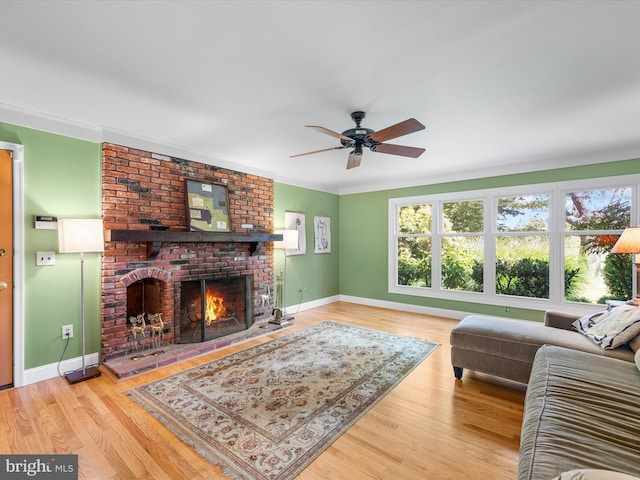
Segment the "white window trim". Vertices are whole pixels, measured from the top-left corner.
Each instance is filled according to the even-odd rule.
[[[527,185],[396,198],[389,198],[388,206],[388,293],[443,299],[508,307],[541,310],[556,308],[587,313],[603,309],[601,305],[564,301],[564,270],[563,245],[565,233],[578,233],[564,230],[564,200],[566,192],[607,189],[628,186],[632,188],[631,221],[632,226],[639,224],[640,186],[640,174],[629,175]],[[432,256],[432,287],[418,287],[397,285],[397,212],[400,207],[425,203],[432,205],[432,252],[440,252],[440,220],[443,203],[454,201],[482,200],[485,204],[485,226],[489,225],[482,234],[485,238],[485,265],[495,262],[495,237],[506,232],[498,232],[496,226],[497,198],[507,196],[533,195],[534,194],[549,194],[550,284],[549,300],[498,295],[492,292],[467,292],[442,289],[438,278],[441,261],[440,254]],[[485,286],[495,285],[495,268],[484,268],[484,278]],[[633,289],[637,292],[636,275],[633,275]]]

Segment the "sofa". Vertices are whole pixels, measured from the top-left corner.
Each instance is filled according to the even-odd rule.
[[[619,359],[546,344],[537,351],[527,388],[521,438],[518,472],[518,480],[583,479],[612,479],[619,477],[612,472],[640,477],[640,350],[636,355],[638,364]],[[577,471],[576,475],[569,475],[568,471]]]
[[[518,468],[518,480],[640,480],[640,308],[623,306],[584,317],[552,311],[546,312],[544,323],[475,315],[466,316],[451,332],[451,359],[456,379],[461,380],[464,368],[527,383]]]
[[[481,315],[469,315],[462,319],[452,330],[450,335],[451,351],[451,360],[456,378],[461,379],[464,368],[524,383],[528,382],[536,352],[542,345],[549,344],[586,352],[601,356],[608,356],[632,362],[634,358],[634,352],[628,344],[615,349],[604,349],[589,338],[575,330],[572,324],[582,317],[578,315],[554,311],[546,311],[544,323],[531,321]]]

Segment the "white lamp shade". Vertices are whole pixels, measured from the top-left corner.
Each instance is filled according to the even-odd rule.
[[[100,252],[104,251],[104,241],[103,224],[101,219],[58,219],[58,240],[60,253],[95,252]]]
[[[640,253],[640,225],[635,227],[630,227],[626,228],[612,249],[612,253]]]
[[[281,249],[298,249],[298,230],[276,230],[274,234],[281,234],[283,237],[283,241],[274,241],[274,248]]]

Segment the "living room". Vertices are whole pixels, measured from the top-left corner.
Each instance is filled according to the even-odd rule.
[[[420,337],[442,345],[415,372],[401,389],[336,446],[331,446],[313,467],[300,473],[300,478],[388,478],[397,471],[400,478],[515,478],[524,394],[523,386],[480,374],[471,374],[462,384],[455,381],[448,356],[449,332],[459,319],[470,313],[540,321],[549,307],[589,313],[603,307],[595,305],[576,305],[556,299],[541,304],[513,301],[474,300],[453,295],[409,295],[389,289],[390,201],[396,199],[454,195],[467,192],[525,190],[534,186],[631,184],[637,193],[640,149],[625,138],[607,144],[587,145],[563,155],[535,158],[529,155],[523,165],[459,166],[458,172],[430,176],[428,170],[396,182],[393,177],[394,157],[382,167],[386,176],[363,179],[361,185],[317,186],[315,170],[335,160],[343,177],[347,154],[343,150],[328,158],[310,157],[307,180],[290,181],[293,172],[231,163],[208,154],[121,131],[122,126],[106,120],[91,122],[66,118],[63,113],[38,109],[30,103],[4,97],[1,101],[0,143],[16,146],[13,177],[21,179],[21,205],[16,205],[15,250],[22,260],[21,271],[15,273],[18,322],[14,349],[13,394],[1,397],[4,405],[17,413],[7,421],[7,430],[25,438],[4,438],[3,452],[30,453],[75,451],[96,457],[81,474],[86,478],[179,478],[218,478],[222,471],[209,472],[208,463],[184,445],[174,445],[175,439],[153,420],[130,414],[130,403],[121,393],[161,376],[156,372],[119,383],[104,377],[72,389],[58,373],[78,367],[81,355],[79,257],[58,252],[57,231],[34,227],[35,216],[66,218],[100,218],[104,216],[104,151],[107,143],[168,158],[264,178],[271,186],[273,195],[272,216],[261,234],[285,228],[285,213],[293,212],[306,217],[307,253],[289,256],[267,244],[267,255],[273,261],[272,278],[286,268],[286,309],[296,317],[284,330],[294,331],[328,318],[371,327],[377,324],[394,333]],[[103,354],[103,254],[87,252],[85,259],[84,308],[87,314],[86,337],[87,361],[96,364]],[[331,252],[314,254],[314,219],[317,215],[331,219]],[[164,376],[240,349],[236,347],[162,370]],[[55,266],[37,266],[33,260],[39,252],[56,252]],[[76,337],[67,345],[60,337],[61,327],[73,323]],[[291,154],[316,148],[305,140],[284,149]],[[305,122],[320,122],[308,110],[305,121],[296,117],[291,128],[303,130]],[[393,112],[387,124],[415,115],[411,109]],[[429,145],[429,134],[414,139],[408,135],[402,142]],[[120,439],[141,457],[116,451]],[[638,200],[634,197],[630,224],[638,225]],[[361,168],[379,166],[367,151]],[[409,406],[407,398],[422,398],[427,405]],[[343,113],[350,101],[338,108],[348,128],[350,119]],[[441,459],[438,467],[424,460],[432,455]],[[381,444],[396,432],[393,448]],[[102,432],[109,431],[113,422],[113,435],[102,442]],[[257,223],[253,220],[241,219],[232,226]],[[420,118],[430,131],[432,119]],[[245,113],[245,125],[252,122],[251,112]],[[78,418],[60,423],[58,416]],[[274,299],[274,284],[265,293]],[[418,435],[411,424],[424,430]],[[110,451],[98,453],[103,444]],[[180,177],[180,185],[191,177]],[[367,120],[375,121],[373,110]],[[249,147],[247,157],[256,154]]]

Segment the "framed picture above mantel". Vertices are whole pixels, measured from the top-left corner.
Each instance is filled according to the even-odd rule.
[[[221,232],[230,232],[231,230],[228,203],[228,190],[226,186],[222,185],[206,183],[192,180],[185,180],[185,185],[187,214],[187,218],[190,231]]]

